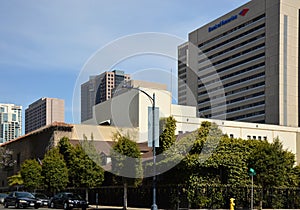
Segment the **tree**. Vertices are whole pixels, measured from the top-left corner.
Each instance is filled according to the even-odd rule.
[[[69,180],[68,179],[68,169],[62,155],[60,154],[58,149],[56,148],[52,148],[46,153],[44,158],[43,161],[42,171],[42,175],[44,178],[44,182],[49,191],[54,192],[58,191],[65,188],[66,187]]]
[[[104,172],[102,168],[93,160],[99,156],[96,151],[93,140],[87,140],[86,136],[84,136],[84,140],[79,144],[75,146],[72,145],[67,137],[64,137],[59,141],[58,148],[60,152],[63,156],[69,170],[69,185],[73,187],[88,188],[96,187],[100,187],[104,179]]]
[[[290,183],[290,178],[292,174],[295,161],[295,155],[288,151],[283,149],[283,145],[277,137],[272,143],[265,141],[258,141],[260,142],[256,148],[254,149],[249,158],[249,168],[254,168],[257,174],[255,178],[258,184],[264,188],[275,187],[285,187],[290,186],[291,182]]]
[[[24,182],[24,186],[29,190],[31,191],[43,186],[43,178],[41,174],[42,172],[42,167],[39,163],[39,162],[33,159],[31,160],[25,160],[25,161],[21,166],[20,174]]]
[[[168,149],[175,143],[176,139],[175,133],[176,129],[176,121],[171,115],[170,117],[160,120],[160,122],[162,129],[161,135],[159,137],[159,146],[157,149],[157,155],[161,154],[162,153]]]
[[[24,183],[21,175],[19,171],[18,173],[12,176],[8,177],[8,182],[9,186],[17,186],[17,191],[18,189],[18,187],[22,185],[24,184],[22,183]]]
[[[80,145],[75,146],[74,155],[73,165],[71,166],[72,176],[75,182],[73,183],[75,187],[91,188],[96,187],[100,187],[104,179],[104,172],[102,168],[98,165],[88,156]]]
[[[137,143],[131,140],[129,134],[126,136],[122,136],[119,132],[114,135],[115,144],[114,142],[113,148],[111,152],[112,164],[112,172],[123,177],[120,177],[124,187],[124,199],[123,208],[127,210],[127,188],[128,184],[132,184],[137,187],[142,181],[142,173],[143,175],[141,160],[141,153],[137,144]]]

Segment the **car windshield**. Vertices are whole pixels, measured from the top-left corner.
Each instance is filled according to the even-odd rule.
[[[20,198],[22,197],[25,198],[23,197],[28,198],[34,198],[34,197],[31,193],[25,192],[17,192],[15,193],[16,197]]]
[[[37,198],[43,199],[47,199],[47,196],[44,194],[35,194],[33,195]]]
[[[0,194],[0,198],[4,198],[8,196],[7,194]]]
[[[74,194],[67,194],[67,197],[71,199],[82,199],[80,195]]]

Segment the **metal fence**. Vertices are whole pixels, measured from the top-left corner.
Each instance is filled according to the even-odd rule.
[[[229,198],[235,198],[235,209],[250,209],[251,197],[251,187],[213,186],[203,186],[198,188],[194,197],[189,200],[185,186],[180,186],[169,185],[165,186],[157,186],[157,204],[160,209],[187,209],[194,208],[217,209],[229,209]],[[254,198],[253,200],[255,209],[265,208],[272,209],[300,209],[300,188],[269,188],[271,189],[254,188]],[[122,206],[123,202],[123,186],[115,186],[113,187],[103,187],[95,189],[91,189],[88,191],[89,203],[94,204],[116,206]],[[128,206],[150,208],[152,204],[152,186],[143,186],[138,188],[128,187]],[[84,195],[85,191],[81,190],[80,194]]]

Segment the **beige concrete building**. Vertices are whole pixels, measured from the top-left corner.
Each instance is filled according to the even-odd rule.
[[[140,81],[131,81],[131,86],[138,88],[151,96],[155,92],[156,100],[156,106],[159,107],[159,118],[173,116],[176,121],[176,135],[194,131],[200,127],[202,122],[207,121],[213,122],[217,124],[224,134],[226,134],[230,137],[235,138],[265,140],[272,142],[277,136],[282,143],[284,148],[292,152],[296,157],[296,162],[300,163],[300,128],[296,127],[244,122],[210,119],[197,117],[197,110],[195,106],[190,106],[176,105],[171,103],[171,93],[165,89],[167,87],[160,84]],[[108,124],[115,127],[123,127],[132,128],[137,135],[135,140],[140,143],[144,143],[148,141],[148,107],[152,106],[151,100],[146,95],[140,91],[134,90],[127,90],[125,89],[113,98],[104,102],[94,106],[94,117],[88,121],[82,122],[85,124],[95,125],[104,124]]]
[[[25,111],[25,134],[47,125],[48,125],[54,122],[64,122],[64,100],[55,98],[41,98],[35,102],[29,105],[29,106]]]
[[[95,105],[105,101],[109,99],[113,96],[113,89],[115,88],[123,82],[126,81],[130,80],[130,76],[129,74],[125,74],[124,71],[116,70],[114,70],[110,72],[105,72],[99,75],[94,76],[90,76],[89,81],[88,81],[81,85],[81,121],[85,121],[91,118],[92,118],[92,107]]]
[[[300,123],[299,98],[299,42],[300,38],[299,34],[300,24],[299,18],[300,0],[253,0],[188,34],[188,42],[178,47],[178,75],[179,79],[178,90],[178,98],[179,104],[197,106],[197,116],[208,118],[271,124],[297,127]]]
[[[108,126],[82,125],[69,124],[56,122],[49,125],[42,127],[24,135],[10,141],[4,143],[1,146],[13,151],[12,160],[16,160],[16,164],[12,167],[6,167],[0,169],[0,187],[8,187],[7,177],[11,176],[17,173],[20,169],[21,165],[25,160],[29,159],[42,160],[46,152],[50,149],[58,144],[59,140],[63,137],[69,137],[71,144],[77,144],[84,140],[85,135],[89,141],[93,138],[95,146],[99,154],[109,155],[110,151],[112,147],[114,133],[119,132],[125,135],[128,131],[126,128],[122,129]],[[103,165],[110,164],[108,163],[103,163]]]

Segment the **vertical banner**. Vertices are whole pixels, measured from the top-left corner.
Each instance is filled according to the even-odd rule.
[[[152,142],[153,144],[153,114],[152,107],[148,107],[148,147],[153,147]],[[155,107],[154,112],[154,121],[155,119],[154,124],[154,133],[155,147],[159,147],[159,108],[157,107]]]

